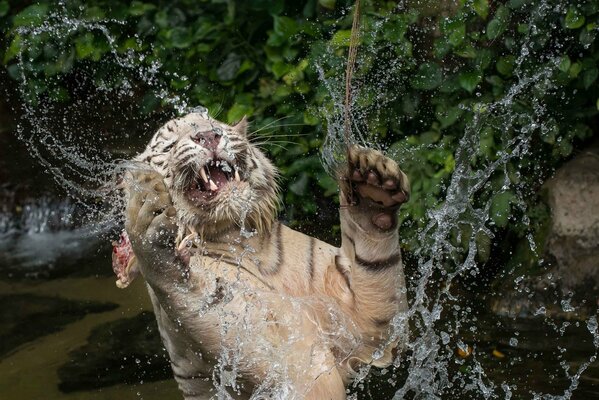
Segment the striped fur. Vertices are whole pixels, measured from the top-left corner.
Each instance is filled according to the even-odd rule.
[[[174,376],[185,399],[225,398],[224,393],[235,398],[345,399],[345,386],[359,367],[366,365],[384,366],[392,363],[392,350],[404,341],[406,324],[402,317],[407,305],[397,228],[377,226],[378,220],[393,221],[399,202],[390,205],[392,195],[380,190],[371,196],[373,189],[358,181],[353,183],[354,169],[371,170],[400,186],[407,196],[407,178],[392,161],[369,149],[354,148],[362,163],[340,173],[342,247],[338,248],[293,230],[275,220],[277,199],[276,170],[260,150],[247,139],[243,125],[229,126],[209,118],[205,113],[194,113],[168,123],[160,129],[136,161],[150,166],[153,171],[138,171],[128,190],[142,195],[131,195],[127,208],[128,231],[153,303],[162,339],[171,359]],[[186,189],[210,154],[238,166],[243,178],[222,187],[216,197],[198,207],[185,196]],[[177,225],[181,236],[195,231],[183,248],[189,262],[182,262],[157,232],[170,231],[164,216],[170,205],[163,200],[162,186],[167,190],[177,214]],[[205,148],[190,138],[209,129],[222,132],[217,147]],[[206,141],[214,143],[213,137],[207,134]]]

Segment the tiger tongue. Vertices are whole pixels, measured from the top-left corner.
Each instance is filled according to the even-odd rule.
[[[215,183],[218,188],[222,187],[224,184],[228,182],[228,180],[225,174],[221,169],[217,168],[209,168],[209,176],[211,180]]]

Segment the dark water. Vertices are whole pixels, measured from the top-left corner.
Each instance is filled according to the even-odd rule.
[[[0,256],[0,399],[117,399],[136,398],[151,399],[180,398],[156,331],[150,304],[143,282],[138,280],[126,290],[116,289],[110,263],[109,232],[96,232],[78,221],[79,209],[52,182],[13,135],[14,121],[5,117],[0,124]],[[504,381],[518,388],[499,398],[535,398],[535,393],[562,396],[574,388],[573,399],[599,399],[599,362],[593,361],[578,379],[571,379],[578,369],[596,351],[585,322],[554,320],[544,318],[516,319],[498,317],[487,312],[483,304],[477,304],[479,311],[470,313],[478,318],[459,336],[460,344],[453,335],[444,346],[453,356],[446,367],[455,381],[439,396],[450,399],[482,398],[463,389],[472,384],[466,377],[477,375],[477,368],[483,368],[489,381],[500,387]],[[361,399],[390,399],[406,377],[405,364],[395,369],[373,371],[370,377],[351,388]],[[407,398],[419,398],[415,393],[408,393]]]

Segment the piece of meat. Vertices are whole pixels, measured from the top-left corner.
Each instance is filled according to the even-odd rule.
[[[112,264],[113,270],[117,276],[116,286],[120,288],[125,288],[136,278],[139,273],[139,268],[128,236],[125,230],[120,235],[118,242],[113,242]]]

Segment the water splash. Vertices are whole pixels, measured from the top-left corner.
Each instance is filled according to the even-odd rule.
[[[535,24],[553,13],[565,12],[563,4],[555,7],[541,1],[533,10],[527,22],[532,28],[525,39],[515,63],[514,74],[518,79],[500,99],[491,103],[476,103],[461,109],[473,116],[459,142],[455,155],[455,167],[444,189],[444,200],[438,207],[428,210],[425,223],[418,235],[418,247],[414,252],[418,264],[410,293],[411,305],[408,315],[414,329],[406,356],[397,358],[396,365],[408,370],[407,375],[393,399],[414,398],[440,399],[449,394],[466,398],[510,398],[516,393],[526,393],[526,383],[494,382],[493,370],[483,365],[484,355],[475,348],[471,351],[461,338],[465,336],[477,341],[476,336],[490,334],[477,327],[476,313],[471,307],[460,307],[462,301],[453,294],[454,281],[466,276],[478,276],[480,266],[476,259],[481,235],[493,240],[493,222],[490,216],[491,203],[477,204],[477,196],[499,171],[505,175],[502,191],[513,190],[520,199],[526,196],[530,189],[519,187],[508,178],[508,163],[532,155],[531,144],[534,135],[551,130],[552,126],[543,122],[551,118],[540,99],[555,88],[554,80],[559,68],[559,55],[543,54],[543,59],[548,60],[545,67],[535,71],[523,67],[533,51],[527,43],[531,35],[536,35]],[[331,174],[344,161],[343,106],[344,81],[337,75],[328,73],[327,66],[335,64],[326,56],[317,68],[323,85],[329,92],[331,103],[323,112],[327,119],[327,134],[322,153],[323,162]],[[506,144],[495,160],[481,167],[473,167],[472,156],[480,146],[481,131],[490,124],[499,124],[503,130],[518,132]],[[396,97],[384,98],[365,107],[358,102],[359,95],[354,96],[352,107],[354,111],[353,141],[371,147],[377,147],[376,138],[369,134],[366,117],[383,109],[402,95],[398,92]],[[562,359],[563,372],[570,383],[562,395],[540,394],[533,391],[528,392],[533,398],[569,399],[576,388],[581,375],[596,358],[597,346],[595,342],[595,352],[571,375],[567,369],[568,363]],[[385,71],[353,88],[354,93],[367,88],[384,87],[401,81],[401,61],[397,61]],[[367,43],[359,49],[358,63],[368,63],[380,49]],[[411,147],[408,143],[390,149],[390,155],[397,160],[409,160]],[[514,106],[525,99],[534,103],[533,114],[518,112]],[[457,228],[460,232],[459,242],[467,242],[466,253],[452,240]],[[591,317],[588,323],[595,338],[596,317]],[[574,311],[566,298],[562,303],[563,311]],[[527,234],[531,250],[536,253],[536,245],[531,235]],[[372,27],[372,35],[376,36],[383,22]],[[366,377],[359,374],[354,385],[359,385]],[[526,216],[525,201],[519,201],[522,213]],[[512,338],[509,345],[516,348],[519,340]],[[464,357],[461,361],[455,354],[456,346]],[[545,318],[546,328],[551,329],[552,320]],[[567,327],[563,326],[557,333],[562,338]],[[530,228],[530,222],[525,216],[524,223]],[[459,364],[459,369],[452,368],[451,364]],[[335,54],[332,47],[327,54]]]
[[[454,282],[464,276],[477,276],[480,272],[476,259],[479,235],[493,239],[492,222],[489,218],[490,203],[476,204],[474,200],[496,172],[502,172],[505,177],[503,191],[514,189],[519,196],[525,196],[524,189],[515,187],[508,178],[507,163],[531,153],[531,137],[537,131],[551,129],[542,122],[548,113],[536,94],[530,98],[535,104],[535,115],[514,112],[513,104],[536,91],[550,91],[559,60],[555,58],[546,69],[531,73],[522,66],[532,50],[524,44],[514,64],[517,81],[501,99],[490,104],[474,104],[461,110],[474,116],[461,138],[455,156],[455,166],[443,189],[445,196],[443,203],[426,214],[426,221],[417,238],[421,246],[415,253],[417,266],[410,292],[411,305],[408,315],[396,316],[395,327],[404,327],[403,320],[408,317],[414,327],[406,355],[395,359],[396,368],[406,370],[407,377],[388,378],[396,388],[394,399],[409,397],[436,399],[459,390],[466,396],[510,399],[522,390],[512,380],[495,381],[478,345],[470,346],[465,338],[485,334],[477,324],[475,309],[463,304],[453,291]],[[40,162],[67,193],[99,217],[117,221],[120,217],[117,211],[112,214],[91,204],[90,198],[104,197],[107,192],[103,187],[113,185],[115,172],[122,166],[119,155],[107,150],[96,126],[73,128],[70,119],[81,119],[82,115],[71,115],[45,99],[38,99],[37,106],[25,104],[25,119],[19,126],[18,137],[26,143],[31,154]],[[158,98],[179,114],[188,111],[187,101],[180,96],[171,94],[158,77],[161,67],[157,62],[146,66],[144,53],[119,53],[107,24],[121,24],[115,20],[94,22],[68,17],[64,10],[54,11],[40,27],[17,29],[25,44],[39,35],[67,36],[80,31],[101,32],[111,48],[109,62],[130,78],[120,81],[118,85],[113,81],[100,81],[95,95],[101,100],[113,97],[134,98],[136,85],[143,84],[153,88]],[[356,95],[352,100],[354,141],[374,147],[382,147],[376,136],[371,134],[367,120],[385,107],[401,98],[401,90],[394,96],[382,96],[386,87],[403,84],[402,59],[398,58],[386,66],[388,70],[361,82],[361,86],[354,89],[355,93],[374,92],[377,100],[363,106]],[[329,77],[325,60],[317,67],[322,83],[331,96],[330,108],[323,111],[328,126],[323,151],[323,162],[331,173],[344,158],[343,109],[344,80],[339,76]],[[474,168],[471,163],[472,151],[480,147],[480,132],[490,123],[499,122],[507,129],[518,131],[495,160],[480,168]],[[22,223],[29,235],[45,234],[52,224],[69,226],[68,218],[49,214],[44,204],[28,208]],[[576,389],[581,375],[596,358],[596,351],[572,373],[565,358],[560,361],[564,374],[570,382],[563,394],[558,396],[528,391],[536,399],[568,399]],[[220,389],[219,395],[226,397],[226,388],[236,386],[235,354],[223,352],[219,362],[220,374],[212,378]],[[27,51],[24,46],[18,56],[21,94],[25,98],[29,97],[28,83],[34,71],[28,69]],[[563,7],[554,9],[542,1],[529,18],[534,31],[534,22],[552,12],[563,12]],[[463,225],[469,226],[469,233],[459,232],[468,244],[465,254],[452,240],[455,229]],[[397,159],[408,159],[412,150],[408,145],[390,149],[390,154]],[[595,347],[599,347],[596,317],[591,317],[586,324]],[[554,328],[561,338],[573,327],[565,324],[559,326],[546,318],[543,324]],[[0,216],[0,232],[10,233],[18,222]],[[360,387],[373,372],[368,366],[359,372],[353,387]],[[377,36],[385,24],[383,19],[370,28],[368,35]],[[375,48],[362,48],[361,62],[376,52]],[[520,344],[514,334],[508,345],[516,349]],[[464,359],[455,357],[456,347],[470,358]],[[64,216],[72,214],[71,204],[65,204]],[[287,388],[276,389],[284,399]],[[565,299],[562,307],[569,310],[571,306]],[[395,335],[403,337],[406,333],[398,330]],[[90,103],[79,104],[86,110]]]

